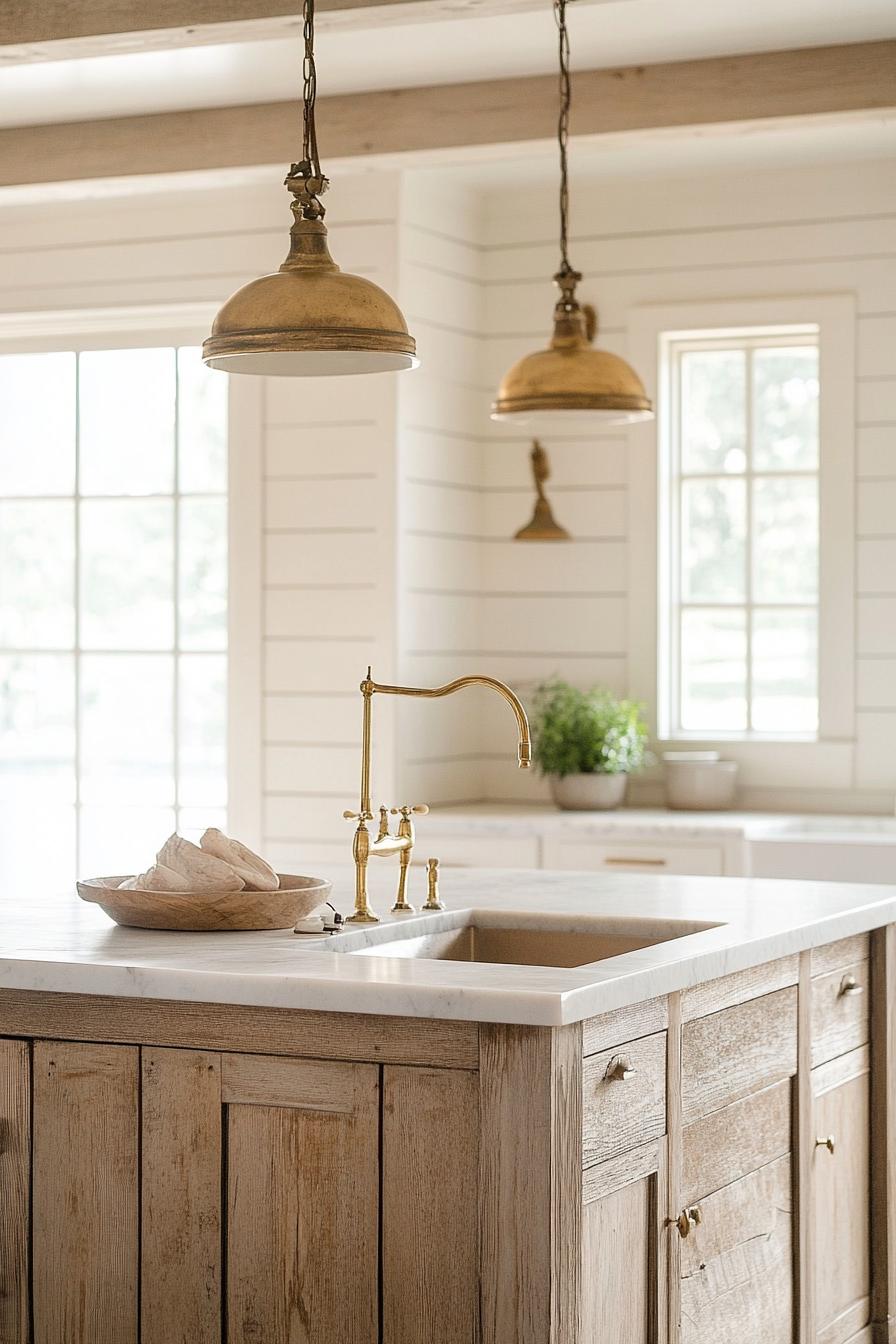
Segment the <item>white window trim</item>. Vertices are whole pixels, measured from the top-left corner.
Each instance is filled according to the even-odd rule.
[[[819,730],[817,741],[748,740],[708,737],[690,745],[717,748],[749,768],[749,782],[772,787],[810,787],[822,778],[829,788],[852,787],[855,726],[855,469],[855,296],[839,294],[638,306],[629,313],[629,356],[659,411],[655,421],[631,427],[629,437],[629,683],[632,696],[646,703],[650,723],[656,724],[663,671],[659,639],[659,566],[666,523],[660,495],[659,453],[669,448],[658,436],[667,434],[670,389],[669,346],[671,339],[785,327],[817,326],[820,360],[819,446],[821,475],[819,605]],[[683,742],[659,739],[659,750],[681,748]]]
[[[262,507],[263,379],[245,376],[229,380],[228,558],[228,829],[251,847],[258,848],[262,834]],[[110,340],[135,347],[165,344],[202,344],[220,303],[191,302],[187,303],[37,312],[0,313],[0,353],[33,353],[60,349],[60,342],[77,351],[106,348]]]

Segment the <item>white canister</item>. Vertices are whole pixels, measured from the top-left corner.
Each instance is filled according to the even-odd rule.
[[[685,810],[729,810],[734,805],[738,767],[736,762],[719,760],[719,752],[708,751],[696,752],[664,752],[666,804],[670,809]]]
[[[627,774],[580,773],[563,776],[550,775],[550,787],[553,800],[557,806],[564,810],[609,810],[620,806],[624,799],[628,778]]]

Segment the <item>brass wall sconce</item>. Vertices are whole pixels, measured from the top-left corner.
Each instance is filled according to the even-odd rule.
[[[558,541],[571,540],[571,534],[555,521],[550,503],[545,492],[544,483],[550,476],[548,457],[542,445],[535,439],[530,456],[532,470],[537,496],[532,519],[529,523],[514,534],[514,539],[524,541]]]

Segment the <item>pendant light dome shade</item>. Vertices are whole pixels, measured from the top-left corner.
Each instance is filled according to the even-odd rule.
[[[571,92],[568,32],[566,18],[567,0],[553,0],[559,37],[560,111],[557,125],[560,167],[560,269],[553,279],[562,293],[554,310],[554,332],[548,349],[526,356],[511,368],[501,382],[490,418],[534,427],[543,431],[585,428],[592,425],[630,423],[654,418],[652,405],[636,372],[619,356],[591,347],[596,333],[596,311],[589,305],[579,305],[574,293],[582,275],[571,266],[568,255],[569,194],[568,173],[568,145]]]
[[[370,280],[342,272],[329,254],[326,228],[322,220],[302,218],[300,203],[295,201],[290,253],[278,271],[253,281],[241,288],[226,302],[214,320],[211,336],[203,343],[203,360],[211,367],[225,371],[278,376],[319,376],[381,372],[414,368],[418,363],[414,338],[409,335],[403,315],[393,300]]]
[[[510,369],[502,381],[492,408],[492,419],[547,429],[613,423],[629,423],[653,418],[652,405],[637,374],[620,356],[592,347],[596,329],[596,313],[590,305],[579,306],[573,295],[578,276],[574,272],[568,277],[555,277],[563,292],[554,312],[554,333],[549,348],[526,356]]]
[[[210,367],[228,372],[273,376],[322,376],[386,372],[417,367],[416,347],[399,308],[383,290],[367,279],[341,272],[329,253],[324,217],[326,212],[320,198],[330,185],[320,166],[315,125],[316,73],[314,54],[314,0],[303,0],[304,35],[302,159],[291,166],[284,183],[292,195],[293,218],[290,252],[278,272],[260,277],[241,288],[226,302],[214,320],[211,336],[203,343],[203,361]]]

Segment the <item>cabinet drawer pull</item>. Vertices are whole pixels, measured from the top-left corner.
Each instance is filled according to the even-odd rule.
[[[604,859],[605,865],[626,866],[648,866],[659,867],[666,866],[667,862],[666,858],[637,858],[615,857],[608,857]]]
[[[620,1059],[612,1063],[608,1071],[606,1076],[608,1080],[628,1081],[636,1075],[637,1070],[629,1064]]]
[[[838,993],[838,997],[861,995],[864,991],[864,987],[860,985],[852,974],[847,974],[842,979]]]
[[[835,1151],[835,1136],[832,1134],[825,1138],[823,1137],[816,1138],[815,1145],[816,1148],[821,1147],[827,1148],[829,1152],[833,1155]]]
[[[689,1206],[682,1211],[675,1223],[682,1239],[686,1239],[689,1235],[692,1229],[699,1225],[702,1221],[702,1217],[701,1212],[698,1206]]]

